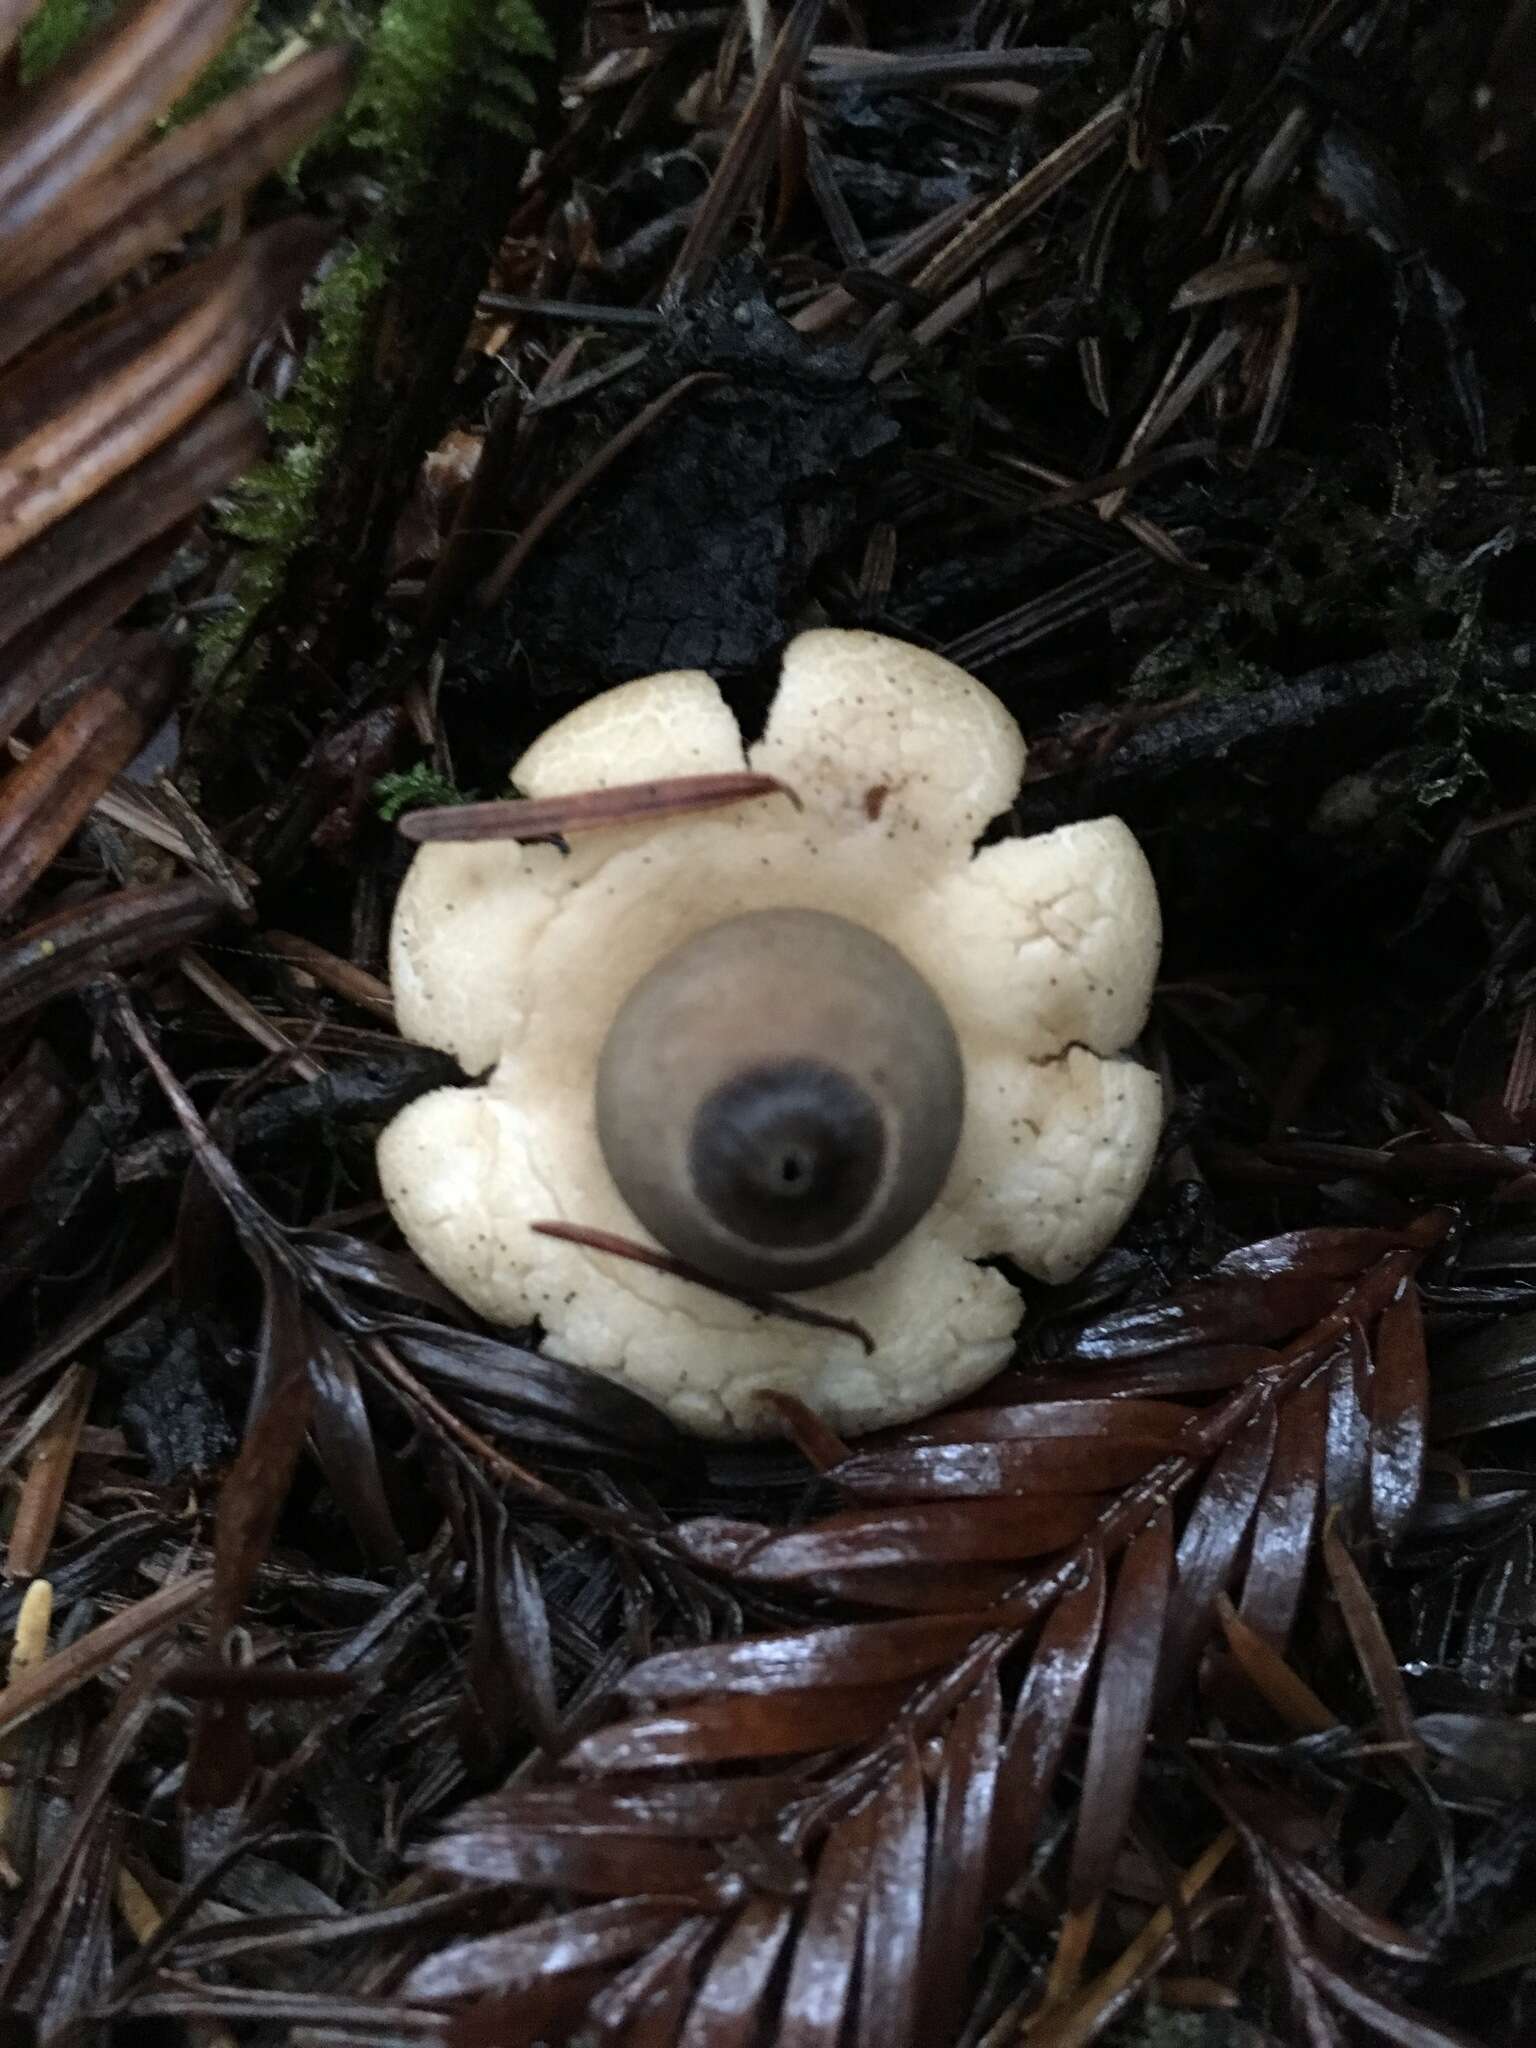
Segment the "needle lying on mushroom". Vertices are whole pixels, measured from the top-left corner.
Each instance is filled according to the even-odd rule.
[[[800,808],[792,790],[771,776],[739,773],[670,778],[540,800],[498,801],[431,808],[409,813],[399,820],[401,836],[419,843],[507,839],[527,843],[600,827],[680,815],[722,807],[757,795],[782,794]]]
[[[792,642],[764,738],[747,754],[714,682],[693,672],[653,677],[604,693],[549,729],[514,771],[529,804],[498,806],[497,835],[423,844],[400,896],[391,950],[396,1009],[406,1035],[451,1052],[479,1085],[437,1091],[404,1110],[380,1140],[383,1189],[406,1236],[436,1274],[490,1318],[542,1324],[550,1353],[625,1380],[703,1434],[754,1435],[777,1427],[764,1394],[792,1394],[850,1433],[923,1414],[982,1381],[1008,1357],[1023,1305],[1003,1273],[974,1261],[1001,1254],[1048,1281],[1070,1277],[1118,1230],[1149,1172],[1162,1117],[1156,1077],[1121,1054],[1144,1024],[1160,944],[1156,896],[1143,856],[1122,824],[1106,819],[972,852],[978,834],[1015,796],[1024,759],[1019,730],[991,692],[937,656],[873,634],[825,631]],[[833,1328],[798,1326],[764,1311],[786,1294]],[[657,1243],[657,1268],[612,1256],[617,1242]],[[534,828],[571,834],[567,846],[516,843]],[[639,816],[624,791],[654,782]],[[695,1284],[695,1272],[737,1292],[732,1299]]]

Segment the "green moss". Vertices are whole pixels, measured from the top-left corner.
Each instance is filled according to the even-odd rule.
[[[531,93],[517,60],[550,54],[548,39],[529,0],[388,0],[367,19],[328,0],[305,27],[315,41],[346,32],[365,47],[360,81],[336,131],[313,147],[305,169],[317,182],[339,170],[352,173],[377,193],[372,219],[306,295],[311,337],[303,366],[291,393],[268,414],[274,453],[230,495],[222,525],[248,548],[227,607],[206,621],[199,637],[199,668],[205,680],[237,695],[261,665],[257,634],[299,551],[319,534],[329,475],[359,394],[371,374],[379,308],[394,271],[405,226],[430,200],[434,167],[446,133],[464,120],[517,132]],[[248,28],[227,59],[233,81],[263,62],[263,30]]]
[[[315,328],[315,338],[291,392],[271,408],[268,418],[276,452],[243,479],[225,502],[220,524],[247,548],[230,603],[209,618],[199,634],[199,664],[204,676],[217,677],[243,652],[255,624],[281,589],[288,563],[314,530],[317,505],[345,418],[346,402],[366,356],[371,315],[385,272],[385,250],[377,237],[340,255],[308,289],[304,302]]]
[[[1160,703],[1194,691],[1214,695],[1228,695],[1264,687],[1272,678],[1268,670],[1236,652],[1237,622],[1234,607],[1219,602],[1196,614],[1188,624],[1152,647],[1137,663],[1124,693],[1129,701]]]
[[[378,815],[385,823],[393,823],[405,811],[426,807],[436,807],[464,803],[472,800],[469,794],[458,789],[452,781],[426,762],[421,762],[409,769],[385,775],[375,782],[371,792]]]
[[[421,177],[427,171],[433,144],[432,126],[422,115],[454,88],[467,61],[473,64],[478,82],[467,107],[472,119],[519,134],[525,133],[518,111],[533,99],[520,60],[553,54],[541,21],[527,0],[386,0],[371,39],[367,64],[348,113],[347,130],[354,145],[388,163],[395,178]]]
[[[22,82],[30,83],[49,72],[79,39],[106,20],[113,11],[112,0],[46,0],[22,31],[20,47]]]
[[[178,103],[168,118],[168,126],[191,120],[231,92],[250,82],[270,63],[289,39],[282,31],[263,20],[260,10],[253,7],[231,40]],[[317,17],[307,28],[307,39],[317,44],[331,40],[343,32],[338,22],[319,18],[322,13],[334,14],[334,10],[317,10]]]

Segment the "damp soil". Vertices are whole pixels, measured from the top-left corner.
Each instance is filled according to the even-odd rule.
[[[230,665],[189,678],[185,649],[229,600],[259,543],[218,509],[182,525],[20,729],[40,751],[113,661],[137,663],[121,745],[50,854],[47,789],[0,796],[30,878],[0,927],[0,1387],[10,1676],[0,1695],[0,2036],[19,2043],[710,2044],[1117,2042],[1124,2048],[1505,2044],[1536,2035],[1536,1224],[1536,398],[1530,378],[1536,130],[1532,9],[1349,0],[1267,7],[796,3],[568,8],[513,127],[446,126],[431,199],[400,215],[386,292],[303,543],[278,567]],[[789,637],[816,625],[868,627],[937,649],[995,689],[1030,740],[1027,778],[998,835],[1121,814],[1157,871],[1167,951],[1143,1054],[1165,1077],[1169,1127],[1147,1195],[1115,1245],[1068,1289],[1035,1287],[1010,1367],[937,1424],[849,1445],[790,1403],[766,1446],[693,1443],[642,1401],[470,1316],[405,1251],[380,1200],[372,1147],[390,1115],[458,1071],[394,1033],[385,954],[409,811],[501,796],[529,738],[596,690],[662,668],[707,668],[752,732]],[[378,182],[363,139],[293,188],[341,241],[361,234]],[[323,337],[313,300],[264,343],[250,377],[268,404]]]

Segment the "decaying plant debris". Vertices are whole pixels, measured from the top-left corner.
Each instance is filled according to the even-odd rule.
[[[217,91],[163,118],[237,25],[228,0],[149,0],[51,69],[65,10],[38,13],[0,109],[0,729],[0,1275],[9,1681],[0,1692],[0,2028],[20,2042],[821,2045],[1508,2043],[1536,2032],[1530,1688],[1536,1513],[1536,957],[1530,595],[1531,8],[1324,0],[1259,10],[1085,0],[552,7],[439,0],[249,16]],[[1068,1292],[1036,1291],[1017,1361],[958,1411],[849,1445],[787,1403],[780,1449],[702,1447],[623,1391],[541,1359],[536,1334],[479,1328],[390,1239],[372,1174],[372,1133],[443,1064],[394,1038],[380,967],[405,810],[502,793],[507,764],[559,700],[664,662],[723,664],[750,719],[787,633],[818,619],[914,636],[983,672],[1033,737],[1018,825],[1123,809],[1157,863],[1171,946],[1153,1044],[1176,1106],[1155,1185],[1123,1241]],[[259,186],[346,98],[343,34],[360,35],[362,85],[283,190]]]

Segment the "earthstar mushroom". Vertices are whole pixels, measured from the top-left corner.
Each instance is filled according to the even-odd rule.
[[[417,853],[396,909],[390,963],[401,1032],[452,1054],[477,1084],[428,1093],[399,1114],[379,1141],[380,1180],[400,1228],[426,1265],[475,1309],[499,1323],[540,1322],[549,1354],[624,1381],[702,1435],[774,1434],[765,1393],[792,1393],[850,1434],[926,1414],[989,1377],[1009,1356],[1023,1303],[1004,1274],[974,1261],[1001,1255],[1047,1282],[1070,1279],[1113,1237],[1145,1184],[1162,1122],[1157,1078],[1124,1053],[1144,1025],[1161,941],[1156,893],[1144,857],[1122,822],[1107,818],[972,850],[1017,791],[1025,757],[1018,726],[990,691],[936,655],[871,633],[826,630],[791,642],[764,737],[745,754],[735,720],[709,676],[681,671],[619,685],[557,722],[518,762],[513,780],[532,799],[746,769],[779,778],[802,808],[773,793],[721,809],[573,834],[567,847],[497,840],[429,842]],[[535,1230],[545,1220],[657,1244],[724,1285],[777,1292],[863,1328],[873,1342],[788,1322],[681,1277]]]

